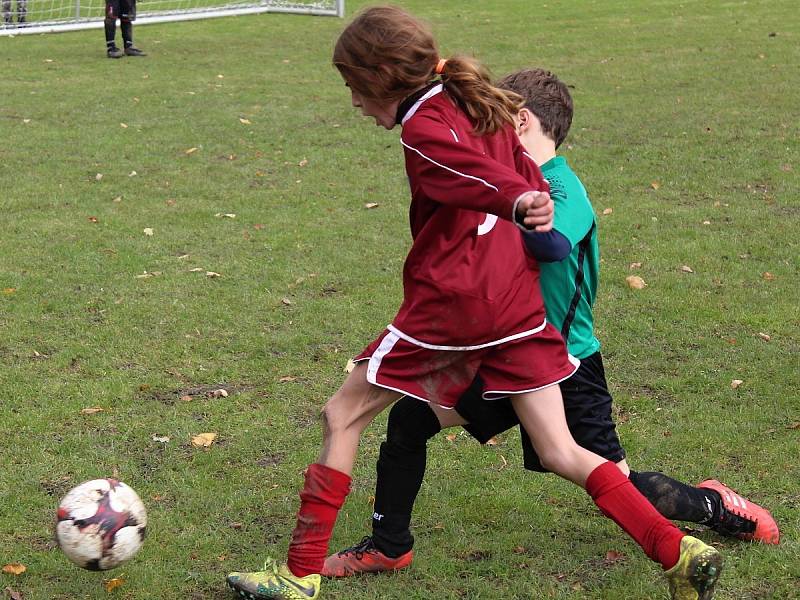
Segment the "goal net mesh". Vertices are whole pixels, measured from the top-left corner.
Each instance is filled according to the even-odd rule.
[[[136,24],[194,19],[263,12],[275,12],[339,16],[343,16],[345,0],[138,0]],[[37,33],[101,27],[104,19],[105,4],[103,0],[0,0],[2,4],[3,18],[0,22],[0,35],[13,35],[27,33]]]

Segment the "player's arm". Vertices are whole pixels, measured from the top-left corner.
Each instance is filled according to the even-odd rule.
[[[478,150],[458,141],[455,135],[446,124],[433,118],[421,115],[404,125],[401,141],[404,147],[409,175],[413,173],[427,196],[440,203],[492,214],[520,225],[514,216],[518,201],[527,193],[537,191],[547,192],[546,183],[530,182],[510,165],[506,165],[486,156]]]

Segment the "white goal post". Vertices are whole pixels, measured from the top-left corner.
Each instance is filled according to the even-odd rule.
[[[268,12],[331,16],[344,17],[344,0],[164,0],[138,0],[136,24],[166,22]],[[3,19],[0,23],[0,36],[76,30],[103,27],[105,0],[2,0]]]

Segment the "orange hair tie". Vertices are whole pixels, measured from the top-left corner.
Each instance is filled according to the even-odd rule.
[[[443,73],[446,63],[447,63],[447,59],[441,58],[438,62],[435,68],[435,73],[439,75]]]

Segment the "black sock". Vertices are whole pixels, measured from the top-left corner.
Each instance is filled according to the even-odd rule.
[[[129,48],[133,46],[132,29],[132,25],[131,21],[127,20],[121,20],[121,32],[124,44],[124,48]]]
[[[373,520],[373,538],[376,548],[389,557],[397,557],[411,550],[414,540],[410,530],[411,513],[425,473],[427,441],[441,430],[438,420],[427,404],[414,398],[406,397],[396,403],[390,411],[387,428],[387,441],[382,443],[377,464],[377,476]]]
[[[109,50],[115,47],[116,21],[117,20],[105,19],[104,24],[106,44]]]
[[[642,472],[638,473],[632,471],[629,477],[634,486],[644,495],[663,516],[671,520],[687,521],[702,524],[714,523],[718,519],[721,505],[719,494],[713,490],[689,486],[658,472]]]

